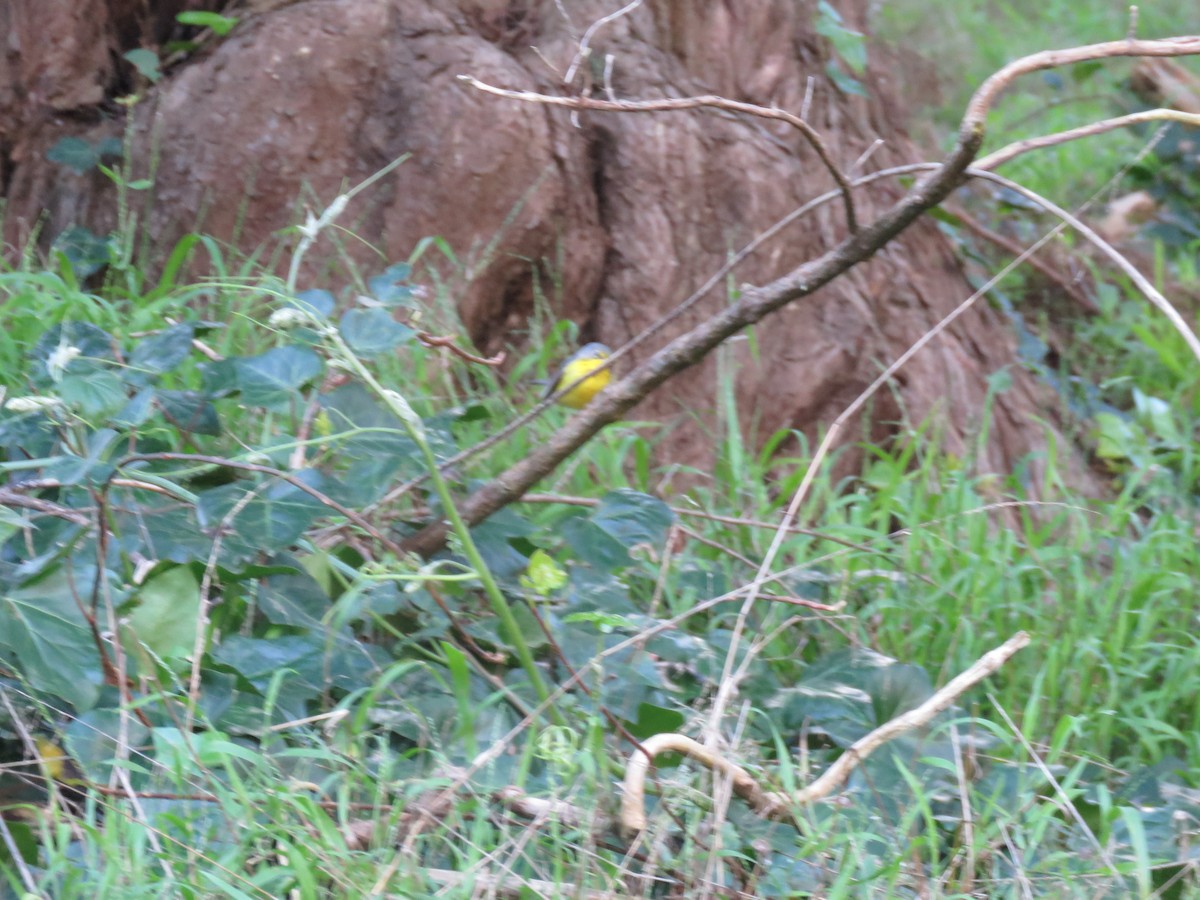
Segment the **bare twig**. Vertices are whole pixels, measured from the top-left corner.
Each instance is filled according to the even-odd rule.
[[[449,350],[455,355],[469,362],[490,367],[497,367],[503,364],[506,358],[506,354],[501,352],[491,357],[482,357],[471,353],[455,344],[455,335],[439,336],[422,331],[418,333],[417,337],[425,346],[430,347],[444,348]]]
[[[1028,645],[1030,638],[1025,632],[1019,632],[1005,643],[989,652],[917,707],[898,716],[856,741],[821,775],[806,787],[794,794],[764,791],[747,771],[691,738],[673,733],[656,735],[643,742],[643,746],[653,757],[665,752],[679,752],[730,779],[734,792],[760,816],[773,819],[789,819],[798,807],[821,800],[843,785],[855,768],[882,745],[905,733],[928,725],[936,715],[950,707],[956,699],[976,684],[995,672],[1019,650]],[[645,777],[652,762],[641,753],[634,753],[627,762],[620,815],[621,825],[630,833],[641,832],[646,826],[644,799]]]
[[[459,75],[459,79],[482,91],[511,99],[578,110],[637,113],[642,112],[663,112],[702,108],[712,108],[782,121],[797,129],[816,153],[841,190],[848,228],[851,234],[859,230],[849,180],[834,162],[818,131],[802,118],[785,110],[737,101],[715,95],[708,95],[640,101],[619,101],[582,97],[553,96],[531,91],[514,91],[493,86],[466,75]]]
[[[1032,150],[1052,146],[1138,124],[1159,121],[1172,121],[1200,128],[1200,115],[1165,108],[1145,111],[1108,119],[1065,131],[1015,142],[978,160],[972,168],[980,170],[991,170],[1016,157]]]

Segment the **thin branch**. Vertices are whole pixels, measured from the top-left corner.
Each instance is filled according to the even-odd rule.
[[[1163,108],[1116,117],[1068,130],[1015,142],[983,157],[974,164],[973,169],[991,170],[1026,152],[1105,133],[1128,126],[1157,121],[1173,121],[1200,128],[1200,115]]]
[[[467,75],[459,75],[458,79],[482,91],[511,99],[578,110],[637,113],[675,111],[702,108],[712,108],[782,121],[797,129],[816,153],[841,190],[848,228],[851,234],[859,230],[849,180],[834,162],[818,131],[802,118],[785,110],[732,100],[716,95],[709,95],[641,101],[625,101],[603,100],[587,97],[552,96],[532,91],[515,91],[492,86]]]
[[[595,33],[602,27],[630,13],[642,4],[643,0],[632,0],[623,7],[594,21],[586,30],[579,43],[579,48],[564,78],[564,82],[568,84],[574,80],[579,64],[589,58],[591,54],[590,42]],[[564,17],[570,22],[564,11]]]
[[[643,748],[653,756],[668,752],[678,752],[729,778],[733,791],[759,815],[771,819],[789,819],[797,808],[821,800],[843,785],[855,769],[877,749],[900,735],[928,725],[934,717],[948,708],[966,691],[995,672],[1030,641],[1028,633],[1019,632],[1005,643],[989,652],[918,706],[880,726],[851,745],[825,772],[803,789],[793,794],[764,791],[747,771],[691,738],[673,733],[655,735],[642,743]],[[621,827],[631,834],[644,830],[647,824],[644,800],[645,777],[653,760],[638,751],[627,760],[620,814]]]
[[[498,367],[504,363],[506,355],[503,351],[491,357],[482,357],[474,354],[456,345],[454,335],[438,336],[422,331],[417,334],[418,339],[426,346],[432,348],[444,348],[449,350],[460,358],[471,363],[493,367]]]

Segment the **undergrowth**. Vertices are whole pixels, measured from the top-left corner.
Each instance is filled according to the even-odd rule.
[[[544,497],[506,510],[469,532],[518,629],[494,615],[459,535],[448,552],[426,562],[387,550],[439,508],[429,485],[379,505],[396,484],[428,473],[422,443],[442,460],[510,421],[532,400],[525,378],[544,373],[574,335],[559,327],[517,364],[513,380],[422,343],[405,320],[421,302],[403,263],[367,279],[374,294],[338,317],[333,297],[261,279],[170,285],[145,307],[84,290],[67,271],[13,269],[0,277],[10,319],[0,431],[6,473],[0,647],[3,668],[7,890],[53,896],[359,896],[371,890],[421,896],[442,888],[464,896],[503,876],[519,883],[619,887],[650,897],[658,884],[739,883],[768,896],[1130,891],[1193,884],[1188,843],[1198,810],[1200,652],[1188,597],[1197,577],[1189,470],[1165,458],[1149,480],[1131,456],[1111,471],[1119,489],[1109,501],[1082,500],[1066,491],[1050,452],[1012,476],[980,475],[920,427],[894,447],[866,447],[860,476],[843,483],[818,478],[801,519],[814,529],[786,538],[780,573],[751,611],[749,663],[727,753],[772,786],[800,788],[855,739],[913,705],[1002,640],[1024,629],[1035,643],[930,729],[897,740],[862,766],[833,803],[798,809],[796,824],[764,823],[733,802],[720,835],[705,830],[712,801],[704,772],[682,762],[660,766],[648,842],[624,847],[610,821],[631,738],[700,728],[725,663],[732,624],[788,494],[779,485],[807,463],[803,440],[782,431],[755,455],[732,429],[717,437],[720,476],[673,492],[652,457],[657,425],[612,425],[568,463]],[[547,436],[560,410],[503,445],[448,472],[453,493],[500,470]],[[543,691],[517,662],[522,643],[550,688],[578,672],[582,686],[555,699],[550,713],[522,723]],[[538,818],[511,798],[560,800],[576,812]],[[190,305],[202,291],[224,306],[223,327]],[[341,510],[373,510],[367,532]],[[65,750],[66,772],[39,766]]]
[[[1053,353],[1029,311],[1007,304],[1030,366],[1058,391],[1109,494],[1081,498],[1054,444],[1010,473],[985,472],[944,449],[932,424],[914,422],[889,446],[859,446],[854,476],[836,482],[826,461],[755,605],[742,603],[810,456],[804,436],[783,430],[759,444],[742,436],[731,372],[724,368],[711,473],[657,460],[661,424],[629,421],[608,426],[528,498],[472,528],[455,525],[447,550],[427,560],[404,553],[402,540],[433,520],[454,519],[454,502],[546,441],[567,413],[556,409],[482,455],[441,464],[505,427],[535,400],[535,386],[579,340],[573,326],[540,313],[504,371],[430,341],[422,328],[461,333],[439,283],[420,284],[420,256],[353,277],[338,296],[277,277],[206,237],[185,237],[155,279],[133,262],[132,240],[79,235],[45,264],[31,256],[0,273],[0,473],[0,896],[77,897],[473,896],[477,894],[676,896],[706,888],[771,896],[1193,896],[1200,801],[1200,645],[1195,632],[1196,368],[1172,330],[1146,315],[1118,281],[1100,289],[1101,314],[1080,325],[1080,349]],[[789,821],[767,822],[725,795],[703,767],[679,758],[658,759],[648,829],[633,842],[614,825],[622,777],[638,743],[663,732],[701,733],[726,672],[738,616],[746,612],[749,638],[732,655],[745,671],[720,750],[774,790],[802,789],[858,739],[907,710],[1019,630],[1033,643],[928,728],[909,732],[869,757],[830,801],[795,808]],[[1164,246],[1162,272],[1195,283],[1175,243]]]

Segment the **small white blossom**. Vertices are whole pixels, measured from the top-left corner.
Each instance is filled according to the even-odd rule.
[[[26,396],[10,398],[5,404],[5,408],[16,413],[32,412],[55,407],[61,404],[58,398],[50,397]]]
[[[289,330],[295,328],[318,324],[316,317],[306,310],[292,307],[276,309],[269,318],[268,323],[271,327],[283,330]]]
[[[63,343],[51,352],[45,363],[48,373],[56,383],[61,381],[66,369],[73,360],[79,356],[82,352],[80,348]]]

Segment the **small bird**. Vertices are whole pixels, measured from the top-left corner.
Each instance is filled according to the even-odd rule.
[[[568,385],[575,385],[557,400],[561,404],[574,409],[583,408],[611,382],[612,370],[608,368],[596,372],[610,356],[612,352],[605,344],[592,342],[583,346],[566,360],[550,383],[543,397],[544,400]]]

